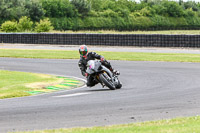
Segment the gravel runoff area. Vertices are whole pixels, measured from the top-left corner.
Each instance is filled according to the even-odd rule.
[[[98,46],[94,46],[88,45],[89,51],[106,51],[123,52],[141,52],[158,53],[185,53],[196,54],[200,54],[200,48],[177,48],[167,47],[169,48],[163,47],[142,47],[124,46],[103,46],[105,45]],[[0,44],[0,48],[15,49],[41,49],[58,50],[78,50],[79,46],[80,45],[58,45],[40,44]]]

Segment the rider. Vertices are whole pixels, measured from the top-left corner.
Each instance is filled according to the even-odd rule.
[[[88,73],[86,71],[87,67],[87,63],[89,60],[93,60],[97,59],[101,60],[102,64],[108,68],[109,70],[110,68],[110,71],[117,75],[119,75],[119,71],[114,70],[108,61],[105,60],[103,56],[96,54],[98,53],[92,52],[88,52],[88,49],[86,45],[82,45],[79,47],[80,59],[78,64],[82,74],[84,76],[87,78],[87,86],[90,87],[94,86],[96,83],[97,85],[97,83],[92,76],[88,75]]]

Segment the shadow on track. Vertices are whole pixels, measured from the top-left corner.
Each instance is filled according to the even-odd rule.
[[[94,89],[92,90],[88,90],[86,91],[91,92],[104,91],[113,91],[109,89]]]

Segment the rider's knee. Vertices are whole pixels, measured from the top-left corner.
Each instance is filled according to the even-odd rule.
[[[89,82],[86,83],[87,87],[92,87],[96,84]]]

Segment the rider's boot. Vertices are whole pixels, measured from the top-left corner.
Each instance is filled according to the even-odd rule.
[[[117,70],[113,70],[113,73],[116,75],[120,75],[120,72]]]
[[[120,72],[112,68],[110,68],[111,72],[113,72],[113,74],[118,75],[120,75]]]

